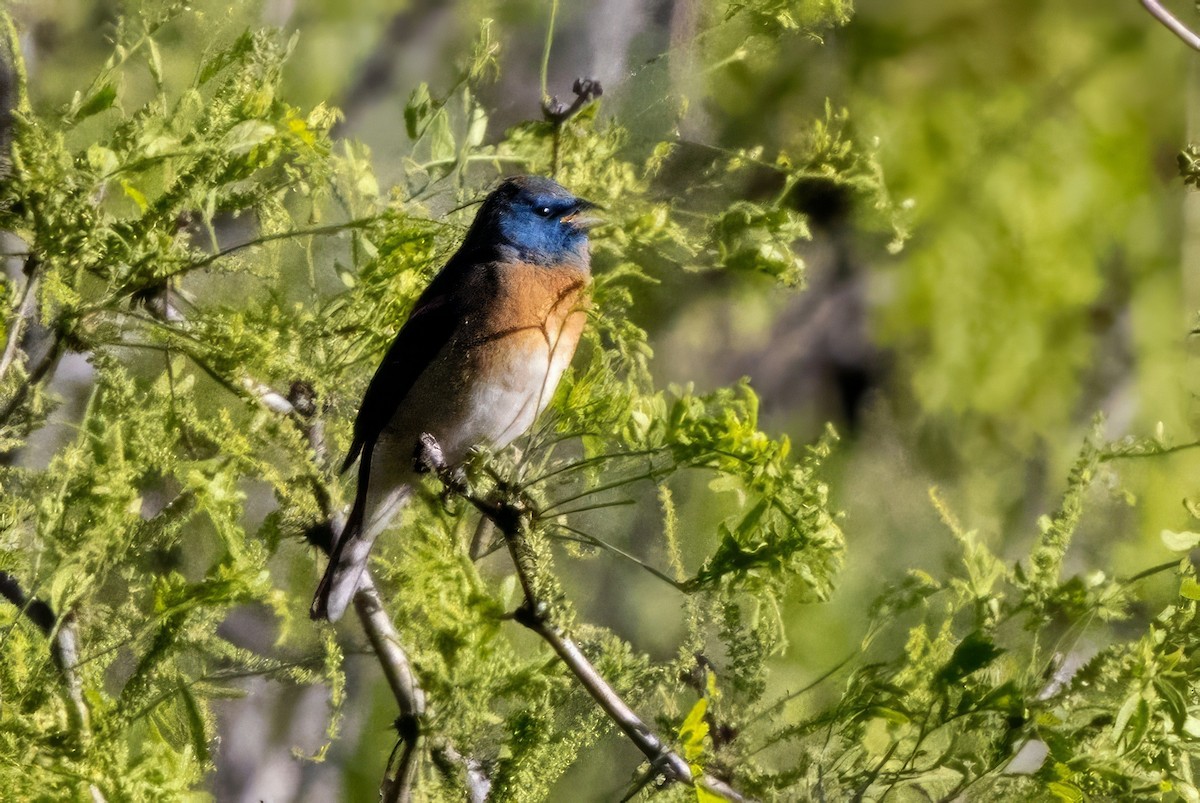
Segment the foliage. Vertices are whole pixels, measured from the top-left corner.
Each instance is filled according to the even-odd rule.
[[[1079,520],[1082,501],[1101,473],[1102,462],[1121,455],[1089,441],[1081,454],[1058,513],[1039,522],[1039,535],[1028,560],[1006,565],[983,543],[977,532],[964,530],[936,491],[930,495],[961,550],[960,565],[942,581],[917,569],[878,597],[862,650],[877,655],[875,641],[898,626],[907,629],[902,651],[851,667],[835,706],[761,726],[757,750],[792,745],[802,756],[797,766],[783,771],[761,770],[754,780],[764,796],[800,783],[807,796],[919,799],[933,798],[1082,800],[1091,797],[1138,799],[1170,792],[1186,800],[1197,794],[1188,763],[1197,746],[1193,681],[1188,678],[1196,612],[1194,570],[1188,560],[1173,561],[1125,580],[1097,572],[1084,577],[1062,575],[1061,564]],[[1092,648],[1103,622],[1129,619],[1139,581],[1172,568],[1179,573],[1179,595],[1128,639]],[[1182,552],[1195,544],[1184,538]]]
[[[1198,734],[1193,660],[1197,582],[1189,563],[1179,562],[1180,597],[1131,638],[1104,645],[1074,677],[1055,673],[1095,624],[1128,617],[1135,586],[1102,574],[1063,576],[1064,559],[1097,476],[1115,456],[1093,435],[1072,472],[1059,512],[1042,520],[1028,560],[1008,566],[935,500],[962,552],[962,567],[942,581],[918,571],[880,596],[863,650],[871,657],[848,665],[838,697],[822,706],[771,687],[768,664],[786,648],[785,605],[829,598],[843,558],[843,531],[824,475],[835,433],[803,448],[763,432],[757,396],[746,381],[708,392],[654,382],[649,337],[634,316],[636,295],[665,275],[718,276],[757,290],[803,286],[805,266],[795,246],[811,233],[792,191],[817,179],[861,198],[897,251],[907,237],[907,212],[890,201],[877,160],[830,101],[785,142],[700,146],[672,130],[652,137],[594,102],[566,121],[528,121],[490,132],[484,85],[498,74],[496,24],[485,20],[448,90],[422,83],[405,105],[406,154],[397,186],[385,192],[366,147],[330,138],[338,111],[291,105],[281,83],[296,39],[256,30],[211,43],[199,64],[177,65],[162,44],[200,12],[151,3],[126,9],[104,68],[61,109],[38,108],[22,79],[11,146],[11,174],[0,185],[0,229],[21,244],[22,275],[5,280],[7,353],[0,367],[0,448],[4,453],[0,568],[79,627],[82,715],[42,633],[16,607],[3,608],[5,662],[0,662],[0,786],[16,797],[180,799],[201,788],[214,767],[215,701],[240,693],[248,676],[330,689],[332,742],[346,693],[339,639],[304,616],[319,562],[304,538],[347,493],[329,470],[349,441],[350,420],[368,375],[421,289],[461,239],[476,202],[501,172],[548,173],[611,210],[594,243],[593,305],[584,343],[549,412],[515,450],[477,456],[470,481],[515,486],[535,510],[535,559],[553,594],[554,620],[568,628],[616,689],[675,741],[687,762],[752,794],[827,798],[974,794],[1131,796],[1164,789],[1195,798],[1188,760]],[[516,578],[465,557],[477,516],[460,501],[440,499],[433,484],[396,526],[405,536],[381,540],[373,569],[430,703],[422,733],[484,763],[496,799],[543,800],[611,726],[554,657],[515,636]],[[637,564],[666,586],[681,608],[677,655],[658,660],[581,615],[563,577],[596,555]],[[848,21],[849,3],[772,1],[722,4],[690,43],[717,88],[754,80],[767,63],[741,49],[750,34],[772,54]],[[31,455],[54,431],[57,397],[48,384],[62,354],[85,354],[93,372],[86,408],[41,463]],[[251,610],[274,622],[275,643],[244,646],[227,631],[232,613]],[[426,759],[418,793],[431,801],[462,796],[462,777]],[[316,393],[328,448],[317,453],[293,407],[298,387]],[[715,512],[706,532],[683,532],[676,498],[693,505],[698,481]],[[668,201],[668,177],[702,150],[694,186],[708,191]],[[1050,758],[1026,775],[1003,774],[1017,748],[1043,743]],[[652,547],[634,550],[626,533],[648,519]],[[896,628],[905,634],[899,649],[879,654]],[[251,511],[264,496],[273,503],[265,517]]]
[[[856,57],[847,66],[867,91],[852,90],[853,104],[862,116],[888,118],[896,123],[881,149],[895,192],[914,198],[913,223],[926,234],[922,248],[911,251],[893,289],[898,299],[881,315],[880,327],[912,372],[912,393],[925,411],[974,418],[964,434],[982,446],[1021,448],[1039,435],[1074,425],[1083,430],[1094,408],[1085,401],[1092,386],[1122,357],[1110,321],[1130,304],[1141,326],[1152,326],[1130,286],[1154,287],[1174,270],[1171,226],[1140,226],[1145,217],[1161,218],[1167,186],[1143,158],[1163,132],[1141,124],[1137,115],[1113,117],[1109,100],[1117,95],[1135,98],[1146,116],[1174,103],[1176,87],[1171,80],[1149,86],[1138,76],[1174,72],[1184,51],[1164,46],[1142,10],[1088,17],[1081,28],[1077,9],[1024,2],[1001,21],[943,6],[895,4],[868,25],[849,25],[846,33],[864,45],[856,54],[893,53],[897,58]],[[955,28],[956,37],[932,37],[931,31]],[[899,101],[912,111],[900,117],[891,113]],[[913,14],[912,26],[897,25],[897,17]],[[958,36],[977,44],[958,48]]]

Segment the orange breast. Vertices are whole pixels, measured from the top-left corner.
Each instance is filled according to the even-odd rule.
[[[522,263],[501,268],[496,289],[498,298],[485,306],[490,312],[481,323],[471,349],[478,368],[493,377],[493,381],[519,380],[524,371],[512,371],[513,363],[531,360],[545,362],[552,373],[552,384],[557,384],[558,377],[575,350],[586,319],[588,275],[583,269],[568,267],[547,267]],[[561,363],[557,371],[553,371],[553,363]]]
[[[437,427],[455,455],[485,441],[498,448],[505,446],[528,429],[553,396],[561,375],[570,363],[585,322],[589,276],[582,268],[498,264],[486,285],[491,296],[478,299],[474,314],[464,321],[457,339],[460,358],[444,377],[431,378],[427,404],[440,411],[444,421]]]

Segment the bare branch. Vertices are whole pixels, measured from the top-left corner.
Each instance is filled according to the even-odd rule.
[[[562,124],[577,114],[589,103],[604,93],[601,83],[597,80],[589,78],[579,78],[574,82],[572,90],[576,97],[570,105],[563,103],[556,97],[548,97],[543,100],[542,111],[546,120],[557,125]]]
[[[1157,0],[1141,0],[1142,4],[1149,12],[1153,16],[1185,43],[1194,49],[1200,50],[1200,36],[1185,25]]]
[[[425,696],[417,683],[407,656],[401,645],[399,635],[384,607],[369,572],[364,572],[354,602],[357,614],[379,661],[401,712],[395,723],[403,745],[393,778],[385,782],[384,803],[410,803],[418,769],[417,752],[420,735],[420,719],[425,713]]]
[[[382,216],[370,216],[340,223],[272,233],[226,247],[191,261],[186,261],[162,278],[172,279],[187,273],[202,269],[225,257],[240,251],[275,241],[312,236],[319,236],[337,234],[346,231],[366,228],[378,222]]]

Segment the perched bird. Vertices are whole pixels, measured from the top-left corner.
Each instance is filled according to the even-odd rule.
[[[412,493],[418,474],[414,463],[423,432],[436,438],[448,466],[460,465],[473,447],[485,444],[500,449],[525,432],[548,403],[575,350],[585,322],[590,263],[587,231],[597,220],[586,213],[597,205],[575,196],[550,178],[526,176],[507,179],[485,199],[462,245],[424,291],[375,374],[362,401],[344,471],[359,460],[357,496],[309,611],[313,618],[339,619],[355,594],[373,542]]]

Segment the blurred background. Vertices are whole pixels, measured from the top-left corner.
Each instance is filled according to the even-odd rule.
[[[764,429],[809,443],[832,421],[843,439],[826,471],[847,538],[846,566],[832,601],[787,608],[790,648],[776,663],[778,688],[800,687],[860,648],[870,598],[910,568],[942,569],[955,550],[928,497],[935,486],[960,521],[1010,561],[1026,554],[1040,516],[1054,510],[1070,464],[1098,412],[1109,438],[1160,433],[1170,442],[1194,441],[1197,384],[1191,331],[1200,302],[1196,205],[1179,180],[1175,160],[1198,110],[1195,56],[1135,4],[890,0],[859,0],[847,26],[784,38],[771,53],[742,52],[721,71],[700,69],[682,46],[721,9],[691,0],[596,0],[559,6],[547,78],[549,93],[567,97],[575,77],[594,77],[605,86],[600,115],[619,113],[634,137],[653,143],[676,123],[684,155],[659,179],[663,194],[691,194],[688,148],[787,147],[827,105],[847,109],[854,139],[874,149],[889,192],[913,234],[900,250],[878,211],[842,189],[817,182],[797,188],[793,201],[808,217],[814,237],[802,246],[808,286],[792,292],[766,288],[770,281],[725,273],[664,273],[640,298],[635,317],[652,333],[656,377],[708,389],[748,376],[761,397]],[[287,102],[306,108],[325,101],[345,114],[336,135],[365,143],[384,189],[403,178],[405,102],[418,83],[445,91],[485,16],[494,18],[501,70],[484,95],[493,140],[509,125],[539,117],[541,59],[550,2],[270,0],[229,5],[199,0],[193,3],[225,37],[267,24],[300,34],[285,78]],[[257,680],[222,708],[220,749],[210,787],[219,800],[369,799],[391,744],[392,705],[373,661],[353,655],[343,735],[320,765],[294,758],[324,742],[324,690],[279,688]],[[1196,492],[1200,455],[1182,454],[1121,465],[1122,486],[1095,490],[1067,570],[1132,573],[1170,558],[1158,534],[1195,526],[1184,503]],[[31,91],[39,110],[58,108],[106,59],[120,3],[103,0],[6,0],[22,27]],[[598,558],[575,568],[569,582],[583,613],[658,658],[673,655],[681,628],[679,603],[636,570]],[[592,789],[606,800],[624,784],[607,770],[610,762],[636,763],[631,747],[612,736],[562,782],[562,790]],[[192,70],[207,41],[168,34],[169,64]],[[271,641],[270,624],[249,613],[226,624],[241,642]],[[55,380],[68,398],[87,392],[87,367],[82,361]],[[684,528],[708,522],[700,486],[684,499]]]

